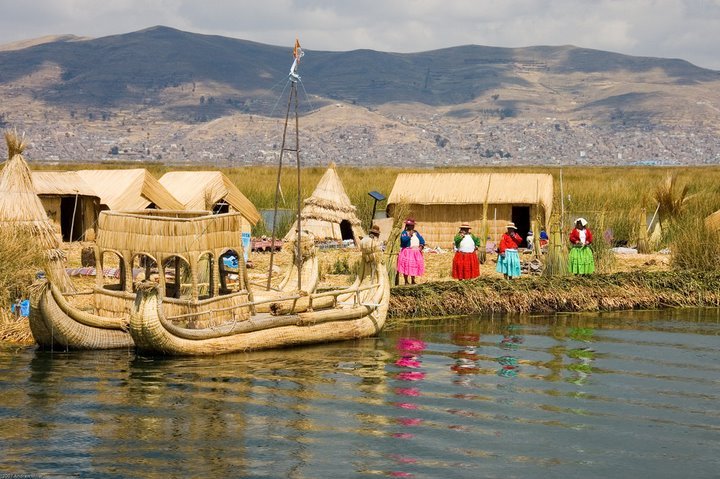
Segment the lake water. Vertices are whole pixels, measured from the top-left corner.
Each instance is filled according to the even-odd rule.
[[[711,478],[720,476],[720,313],[719,309],[657,312],[625,312],[594,315],[518,316],[405,323],[383,332],[379,338],[307,348],[206,358],[164,359],[138,357],[131,351],[72,353],[43,353],[28,349],[0,348],[0,476],[59,478],[231,478],[240,477],[339,478],[362,477],[469,478],[583,477]]]

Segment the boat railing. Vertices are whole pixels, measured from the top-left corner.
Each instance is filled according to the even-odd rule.
[[[263,283],[261,283],[250,281],[248,285],[262,287],[263,289],[267,289],[267,285]],[[271,286],[269,289],[269,290],[277,292],[283,292],[283,290]]]
[[[354,304],[361,304],[360,292],[378,288],[379,282],[367,285],[347,288],[342,290],[330,291],[309,295],[309,309],[313,310],[313,300],[328,297],[334,296],[333,307],[337,307],[339,296],[347,294],[353,294]]]
[[[231,311],[240,308],[255,306],[261,304],[276,302],[282,300],[295,300],[304,296],[299,295],[293,295],[295,296],[290,296],[280,299],[276,298],[246,302],[222,308],[212,309],[177,315],[167,317],[168,320],[178,320],[183,319],[216,313]]]
[[[293,295],[280,298],[274,298],[262,300],[250,301],[221,308],[217,308],[171,316],[167,316],[166,320],[175,321],[201,316],[232,311],[240,308],[253,307],[262,304],[273,303],[277,303],[285,301],[295,301],[304,297],[308,297],[308,310],[312,310],[313,300],[328,297],[333,297],[333,307],[337,307],[338,303],[338,297],[343,295],[352,294],[354,305],[358,305],[363,304],[360,297],[361,292],[377,288],[380,283],[374,283],[369,285],[352,287],[339,290],[317,293],[310,295]],[[376,306],[371,304],[367,304],[367,306]]]
[[[82,290],[84,291],[66,292],[60,292],[63,296],[67,297],[84,296],[91,295],[95,292],[92,290]]]

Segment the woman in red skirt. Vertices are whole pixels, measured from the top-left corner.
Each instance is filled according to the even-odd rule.
[[[460,225],[460,230],[454,239],[454,243],[456,252],[453,260],[452,273],[452,277],[459,280],[476,278],[480,275],[479,266],[479,260],[477,255],[477,251],[480,245],[480,240],[470,232],[471,226],[466,222]]]

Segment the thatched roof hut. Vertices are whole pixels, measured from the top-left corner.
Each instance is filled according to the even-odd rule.
[[[183,210],[183,205],[175,198],[145,169],[124,169],[114,170],[108,169],[106,170],[81,170],[77,172],[84,181],[91,186],[99,197],[102,209],[107,209],[115,211],[134,211],[149,208],[154,208],[168,210]]]
[[[331,163],[328,169],[322,177],[312,195],[304,201],[304,206],[301,212],[301,226],[303,230],[311,233],[319,240],[327,239],[338,240],[353,240],[357,242],[365,234],[362,228],[361,223],[356,214],[356,207],[352,204],[336,171],[335,164]],[[296,235],[297,223],[295,222],[285,237],[289,241],[294,239]]]
[[[178,171],[167,173],[160,178],[159,183],[183,205],[185,210],[207,210],[216,213],[239,212],[250,225],[254,225],[260,220],[260,214],[252,203],[230,180],[226,175],[218,171]]]
[[[553,199],[553,179],[551,174],[492,173],[408,173],[398,175],[387,202],[388,216],[392,216],[396,205],[402,202],[409,206],[410,214],[417,223],[417,228],[428,244],[449,247],[462,222],[468,221],[476,234],[482,234],[483,218],[487,221],[488,235],[494,240],[498,240],[508,222],[514,222],[523,238],[532,229],[544,226],[552,211]]]
[[[20,233],[31,235],[36,238],[40,247],[47,251],[49,262],[47,274],[57,287],[64,291],[71,291],[73,287],[65,270],[65,253],[59,248],[60,244],[51,222],[46,215],[44,207],[35,192],[29,168],[22,155],[25,145],[15,134],[6,132],[5,137],[8,148],[8,159],[5,163],[0,174],[0,228],[7,228]]]
[[[41,201],[48,217],[54,223],[56,231],[61,234],[63,241],[94,241],[97,233],[97,221],[100,210],[100,199],[94,189],[83,180],[76,171],[37,171],[32,173],[32,179],[35,190]]]
[[[720,209],[706,217],[705,221],[705,225],[710,229],[715,231],[720,230]]]

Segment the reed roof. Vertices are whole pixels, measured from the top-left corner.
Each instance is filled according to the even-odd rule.
[[[94,189],[87,183],[82,178],[76,171],[36,171],[32,173],[32,180],[35,190],[38,195],[57,195],[61,196],[68,195],[76,195],[98,197]]]
[[[321,224],[324,222],[338,224],[344,221],[348,221],[352,227],[356,239],[364,235],[361,224],[356,214],[356,208],[351,202],[337,173],[335,164],[331,163],[326,172],[321,178],[311,196],[304,201],[304,205],[300,215],[302,221],[306,222],[301,229],[312,232],[319,240],[328,236],[326,227]],[[292,240],[295,236],[297,227],[296,222],[286,235],[285,240]]]
[[[178,210],[183,209],[183,205],[176,199],[145,169],[120,169],[116,170],[109,169],[105,170],[81,170],[77,172],[83,180],[93,188],[101,203],[107,206],[110,210],[121,211],[130,211],[143,209],[153,204],[159,209]]]
[[[355,212],[356,208],[352,204],[337,173],[335,164],[331,163],[328,168],[319,181],[310,198],[305,200],[305,204],[313,204],[322,205],[328,208],[332,208],[340,211]]]
[[[229,248],[238,252],[242,251],[241,235],[244,219],[240,213],[232,213],[213,215],[206,212],[166,211],[147,210],[131,212],[104,211],[100,212],[97,245],[101,250],[115,250],[129,254],[146,253],[158,259],[172,255],[181,255],[200,254],[207,251],[214,252]]]
[[[404,202],[409,204],[434,205],[491,204],[542,204],[548,217],[551,213],[553,198],[553,177],[549,174],[511,173],[400,173],[388,198],[388,205]]]
[[[50,250],[59,248],[59,241],[55,234],[54,229],[38,196],[35,191],[29,167],[22,155],[24,144],[15,134],[7,133],[5,135],[8,146],[9,158],[4,164],[0,176],[0,227],[5,227],[27,231],[37,238],[43,248]]]
[[[259,221],[260,215],[256,207],[232,182],[226,175],[218,171],[177,171],[167,173],[160,178],[159,182],[188,210],[208,210],[219,201],[224,200],[236,211],[240,212],[247,221],[254,225]]]

